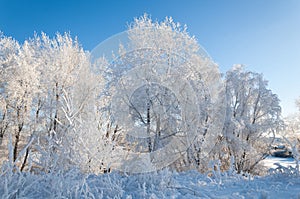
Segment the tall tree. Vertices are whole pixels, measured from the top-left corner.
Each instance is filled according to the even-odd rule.
[[[25,136],[29,132],[30,112],[32,97],[34,94],[35,90],[33,86],[36,82],[34,66],[30,66],[30,57],[31,52],[28,50],[26,41],[23,46],[19,47],[19,46],[16,42],[9,38],[4,37],[2,40],[2,50],[1,48],[2,56],[2,82],[2,98],[5,105],[1,107],[5,108],[2,112],[2,135],[3,137],[4,130],[10,133],[13,137],[13,161],[17,160],[20,149],[21,140],[21,136]],[[22,164],[23,166],[26,161],[26,157]],[[22,144],[26,144],[26,140],[25,142],[24,139]]]
[[[127,43],[123,43],[120,47],[119,52],[105,70],[104,75],[107,81],[107,91],[103,97],[103,101],[111,101],[110,111],[115,122],[126,135],[127,142],[132,144],[131,151],[141,154],[149,153],[154,154],[166,152],[166,154],[160,154],[161,158],[170,156],[164,160],[154,160],[158,157],[150,157],[156,162],[168,160],[172,156],[181,156],[181,160],[185,159],[185,167],[195,163],[200,166],[200,159],[204,160],[204,151],[198,149],[204,149],[203,139],[207,141],[207,149],[209,145],[208,136],[214,137],[212,130],[214,125],[217,133],[219,124],[216,114],[219,106],[217,102],[221,89],[220,75],[217,67],[193,37],[188,34],[186,27],[174,22],[172,18],[167,18],[161,22],[153,21],[145,15],[134,20],[126,33],[128,38]],[[196,154],[202,153],[201,157]]]
[[[36,164],[41,166],[46,170],[60,167],[65,168],[71,165],[75,165],[85,169],[90,157],[96,154],[99,140],[96,118],[93,112],[95,108],[95,101],[97,94],[101,89],[101,78],[97,77],[90,72],[89,54],[82,49],[76,39],[75,40],[68,34],[57,34],[54,38],[50,38],[43,32],[41,36],[37,35],[20,45],[12,39],[4,36],[0,36],[0,71],[1,75],[0,84],[0,117],[0,135],[1,141],[4,134],[13,136],[13,161],[22,171],[25,167],[28,158],[31,153]],[[33,145],[25,146],[29,141]]]
[[[64,35],[58,34],[53,38],[50,38],[43,32],[41,36],[35,36],[32,40],[32,44],[39,60],[38,71],[40,76],[39,81],[39,86],[40,92],[35,96],[34,105],[35,120],[37,121],[37,129],[41,139],[45,141],[44,146],[45,153],[47,157],[44,157],[43,167],[49,167],[45,169],[52,169],[55,167],[69,168],[67,167],[75,165],[82,167],[86,164],[88,164],[87,153],[92,147],[96,148],[95,143],[90,147],[84,143],[84,139],[89,140],[97,140],[97,131],[90,131],[86,123],[93,121],[93,110],[95,94],[95,89],[98,89],[101,85],[100,79],[94,76],[90,73],[89,54],[82,49],[77,40],[72,38],[69,34],[65,33]],[[95,124],[91,129],[97,130]]]
[[[0,87],[0,146],[2,142],[2,140],[6,132],[8,132],[9,124],[11,122],[9,118],[9,110],[8,112],[9,107],[9,103],[7,91],[7,83],[12,76],[13,73],[15,69],[13,68],[17,63],[17,54],[18,54],[20,50],[20,46],[17,41],[9,37],[4,36],[0,31]]]
[[[235,167],[238,172],[252,172],[257,164],[266,157],[269,147],[273,140],[267,138],[274,136],[278,131],[283,122],[281,118],[281,109],[277,95],[273,94],[271,90],[267,88],[267,81],[263,79],[263,75],[253,72],[246,71],[239,64],[226,73],[226,86],[227,108],[227,115],[223,131],[223,135],[228,148],[225,150],[229,155],[235,159]]]

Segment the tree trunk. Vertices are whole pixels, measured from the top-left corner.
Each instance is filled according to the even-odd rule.
[[[150,128],[151,123],[150,114],[150,102],[148,102],[147,107],[147,122],[146,120],[147,128],[148,144],[148,151],[151,152],[152,150],[152,145],[151,141]]]

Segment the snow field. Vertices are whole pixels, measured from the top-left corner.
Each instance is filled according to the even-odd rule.
[[[124,198],[128,199],[135,198],[150,198],[154,199],[163,198],[221,198],[289,198],[300,198],[300,185],[299,176],[291,176],[287,174],[278,174],[268,175],[264,177],[256,177],[245,175],[240,175],[233,173],[220,173],[216,172],[209,175],[200,173],[196,171],[190,171],[178,173],[167,170],[163,170],[158,172],[132,175],[114,172],[109,174],[95,175],[89,175],[83,174],[78,170],[74,169],[67,172],[47,173],[41,174],[5,172],[0,177],[1,184],[0,191],[1,198],[103,198]]]

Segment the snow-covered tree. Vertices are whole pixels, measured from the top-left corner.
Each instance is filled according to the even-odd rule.
[[[223,136],[221,139],[226,143],[226,147],[223,151],[223,155],[229,158],[234,156],[235,163],[235,167],[238,172],[253,172],[254,168],[261,160],[265,158],[273,139],[271,139],[283,124],[281,117],[281,109],[277,95],[273,94],[271,90],[267,88],[267,81],[263,79],[263,75],[253,72],[246,71],[239,64],[226,73],[226,85],[227,111],[225,125],[223,131]]]
[[[13,162],[22,170],[24,169],[29,157],[34,161],[34,165],[46,170],[59,168],[62,169],[72,166],[77,166],[85,170],[91,162],[91,157],[99,153],[101,135],[99,135],[99,130],[97,124],[99,120],[95,114],[96,99],[102,88],[102,80],[99,75],[95,75],[90,71],[89,54],[83,51],[77,40],[72,39],[68,33],[63,35],[57,34],[54,38],[50,38],[44,33],[40,36],[36,35],[32,38],[25,41],[22,46],[12,39],[7,37],[1,36],[0,45],[1,84],[0,113],[1,118],[0,122],[1,142],[4,134],[8,137],[10,133],[13,137]],[[100,163],[94,163],[94,168],[100,168]],[[31,142],[30,146],[26,146],[27,142]],[[7,150],[6,146],[0,150]],[[25,145],[27,151],[22,150]],[[6,140],[6,145],[9,143],[7,138]]]
[[[21,141],[27,136],[30,131],[30,114],[32,99],[35,93],[34,85],[36,85],[35,67],[30,57],[32,53],[28,47],[28,43],[26,42],[20,47],[18,43],[10,38],[4,37],[1,38],[1,75],[2,84],[1,88],[2,90],[1,94],[2,100],[1,117],[2,115],[1,126],[2,136],[4,136],[4,132],[10,133],[13,137],[13,161],[17,161],[19,152],[22,145],[26,144],[26,140]],[[23,168],[27,158],[25,156],[24,160],[19,159],[17,163],[21,164],[21,169]]]
[[[95,101],[97,93],[101,88],[101,79],[91,73],[88,53],[83,51],[77,40],[72,39],[69,34],[59,35],[51,39],[44,33],[40,36],[36,36],[32,39],[32,43],[39,59],[37,63],[39,63],[38,69],[40,77],[39,86],[40,91],[34,98],[35,106],[33,110],[37,124],[36,129],[39,141],[43,143],[42,151],[43,156],[42,167],[49,167],[43,169],[57,169],[57,167],[66,168],[70,166],[78,166],[84,170],[88,164],[91,153],[97,146],[97,141],[100,137],[97,130],[95,113]]]
[[[285,123],[285,128],[282,133],[283,136],[293,140],[295,140],[299,139],[299,143],[300,141],[300,118],[299,113],[295,113],[295,114],[290,115],[284,119]]]
[[[0,86],[0,146],[3,138],[6,133],[7,133],[9,125],[11,121],[8,117],[9,117],[9,110],[8,112],[9,107],[7,91],[7,82],[11,77],[14,71],[13,66],[15,66],[17,61],[16,56],[20,50],[20,46],[17,41],[16,41],[9,37],[5,37],[0,31]]]
[[[285,128],[281,131],[282,136],[289,140],[291,142],[296,142],[297,144],[298,149],[300,149],[300,112],[300,99],[297,99],[295,102],[296,105],[299,109],[299,111],[286,117],[284,120],[285,124]]]
[[[119,52],[103,71],[104,76],[107,82],[106,90],[101,97],[103,101],[109,102],[102,108],[110,113],[113,123],[119,127],[121,135],[125,135],[121,141],[129,145],[130,157],[135,161],[149,158],[149,164],[141,162],[140,169],[145,171],[159,168],[171,164],[174,159],[180,159],[179,162],[184,163],[184,167],[189,167],[195,163],[197,167],[205,163],[201,162],[207,154],[209,143],[218,132],[221,119],[216,115],[221,112],[216,111],[220,105],[217,101],[221,92],[221,85],[220,76],[217,65],[213,63],[194,38],[188,34],[186,27],[182,27],[171,18],[167,18],[161,22],[153,21],[145,15],[134,20],[126,34],[128,38],[127,42],[120,45]],[[124,160],[125,166],[133,162]],[[139,172],[138,169],[132,172]]]

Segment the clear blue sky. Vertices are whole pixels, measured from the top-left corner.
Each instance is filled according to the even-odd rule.
[[[109,37],[126,29],[129,22],[146,12],[154,19],[162,20],[166,16],[172,16],[175,21],[188,25],[189,32],[196,37],[201,44],[220,67],[221,72],[226,72],[234,64],[246,64],[246,69],[262,73],[269,82],[269,87],[280,97],[284,115],[297,111],[294,102],[300,94],[300,0],[253,0],[249,1],[243,0],[169,0],[100,0],[96,1],[84,0],[80,1],[74,0],[0,0],[0,30],[7,36],[11,36],[21,42],[33,35],[34,31],[38,33],[43,31],[52,37],[56,32],[70,32],[72,36],[77,36],[84,49],[91,50],[102,41]]]

